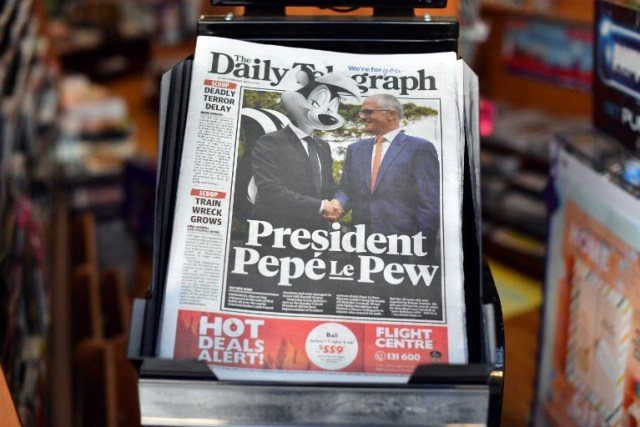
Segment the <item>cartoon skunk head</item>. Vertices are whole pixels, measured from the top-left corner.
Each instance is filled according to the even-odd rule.
[[[313,129],[320,130],[334,130],[344,125],[344,119],[338,112],[340,100],[352,95],[360,103],[359,90],[355,82],[347,76],[335,73],[331,73],[315,78],[312,73],[305,71],[300,71],[297,75],[298,82],[304,86],[296,91],[287,91],[282,94],[282,103],[285,108],[299,128],[308,132]]]

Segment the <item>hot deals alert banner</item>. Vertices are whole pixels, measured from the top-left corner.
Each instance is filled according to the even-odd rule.
[[[219,367],[267,370],[348,372],[377,374],[410,375],[418,364],[439,362],[448,363],[446,328],[438,326],[410,325],[383,323],[365,324],[361,323],[307,320],[297,320],[218,314],[197,311],[181,310],[179,314],[178,331],[175,350],[176,358],[195,359]]]

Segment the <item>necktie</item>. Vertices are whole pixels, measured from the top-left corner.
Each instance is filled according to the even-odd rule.
[[[303,139],[307,142],[308,153],[315,187],[319,195],[321,192],[321,182],[320,167],[319,158],[316,146],[312,136],[308,136]]]
[[[377,136],[375,144],[375,153],[371,173],[370,189],[373,193],[380,165],[382,156],[382,145],[385,140],[383,136]]]

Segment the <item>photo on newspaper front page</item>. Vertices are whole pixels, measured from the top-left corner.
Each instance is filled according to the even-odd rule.
[[[199,37],[196,49],[160,333],[159,356],[203,361],[222,379],[249,379],[381,382],[405,382],[418,364],[467,362],[461,240],[462,161],[465,149],[460,84],[463,77],[455,53],[408,55],[355,55],[248,43],[211,37]]]

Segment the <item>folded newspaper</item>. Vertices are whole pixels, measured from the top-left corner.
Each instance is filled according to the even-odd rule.
[[[267,45],[213,37],[198,37],[193,65],[158,343],[158,357],[190,359],[206,362],[219,379],[364,382],[405,382],[418,364],[468,362],[462,247],[462,186],[466,143],[478,145],[473,111],[477,108],[477,78],[454,53],[378,55],[350,54]],[[477,162],[477,155],[470,149],[470,163]]]

